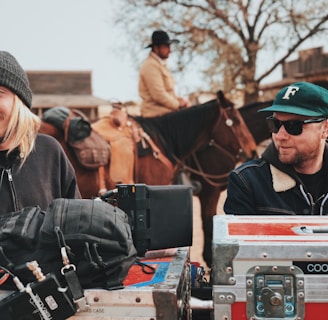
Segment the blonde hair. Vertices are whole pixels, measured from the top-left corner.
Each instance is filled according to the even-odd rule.
[[[4,140],[9,142],[8,154],[18,147],[20,155],[21,161],[21,166],[23,165],[27,158],[34,148],[36,136],[40,127],[41,123],[40,118],[31,111],[20,99],[17,95],[15,95],[14,102],[10,118],[7,129],[4,136]]]

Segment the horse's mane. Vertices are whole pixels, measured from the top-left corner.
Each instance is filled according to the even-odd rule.
[[[267,100],[269,101],[257,102],[251,103],[238,108],[238,112],[239,111],[255,140],[258,145],[260,143],[266,139],[270,138],[271,135],[268,129],[267,130],[266,120],[265,120],[268,115],[267,112],[257,112],[261,109],[272,105],[273,100]]]
[[[212,100],[203,104],[197,105],[161,116],[152,118],[134,117],[134,118],[150,136],[154,137],[156,135],[161,139],[163,144],[167,148],[167,152],[172,153],[178,158],[186,155],[195,144],[201,132],[212,126],[219,114],[219,106],[217,100]]]
[[[261,121],[265,122],[265,118],[268,116],[266,112],[259,112],[257,111],[261,109],[269,106],[273,104],[273,100],[269,100],[267,101],[250,103],[239,108],[238,109],[245,122],[249,125],[249,124],[254,122]]]
[[[268,106],[272,105],[273,101],[274,100],[268,100],[266,101],[262,101],[250,103],[242,106],[237,110],[241,111],[239,110],[245,110],[245,111],[249,109],[253,109],[258,110],[267,106]]]

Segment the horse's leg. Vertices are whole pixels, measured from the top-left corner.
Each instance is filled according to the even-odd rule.
[[[221,189],[213,187],[205,183],[203,183],[202,189],[198,196],[200,201],[202,221],[203,226],[204,238],[203,257],[207,265],[210,269],[212,265],[212,247],[213,225],[213,218],[216,214],[217,210],[217,206],[220,195]]]

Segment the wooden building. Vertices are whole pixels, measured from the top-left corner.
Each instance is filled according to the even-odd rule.
[[[299,50],[297,59],[290,61],[286,61],[283,66],[282,79],[283,80],[260,86],[261,94],[261,101],[272,100],[280,89],[294,82],[305,81],[313,83],[321,86],[328,89],[328,53],[323,53],[323,47],[318,47],[300,51]]]
[[[33,94],[32,111],[41,117],[44,111],[56,106],[63,106],[80,110],[91,120],[93,120],[99,117],[99,107],[106,106],[110,107],[110,102],[106,100],[98,98],[92,95],[92,88],[91,71],[27,71],[27,74]]]

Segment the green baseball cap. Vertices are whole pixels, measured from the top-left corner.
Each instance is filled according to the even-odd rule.
[[[272,106],[261,109],[257,111],[261,112],[263,111],[278,112],[288,113],[295,114],[305,116],[317,117],[321,117],[328,118],[328,90],[320,86],[307,82],[297,82],[283,88],[276,96]]]

